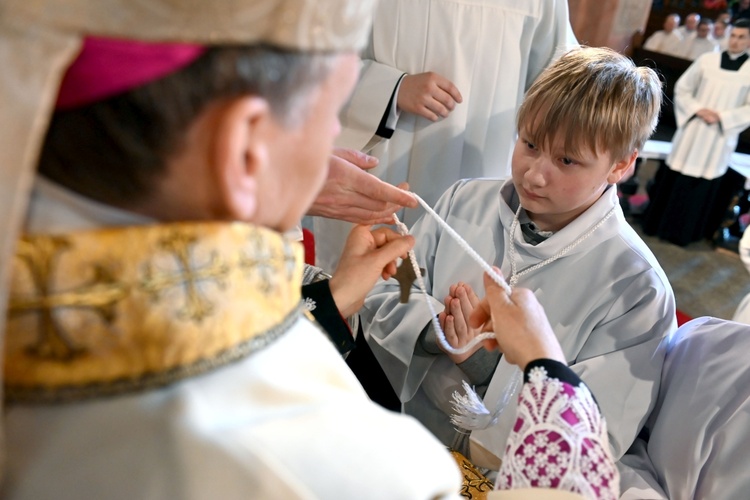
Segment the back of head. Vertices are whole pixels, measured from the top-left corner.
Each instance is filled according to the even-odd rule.
[[[38,169],[44,176],[75,192],[103,203],[125,208],[149,196],[155,183],[165,172],[168,159],[184,148],[187,128],[210,103],[246,95],[260,96],[269,103],[271,110],[280,122],[293,125],[306,115],[308,101],[304,98],[330,71],[332,54],[295,51],[261,44],[257,45],[222,45],[209,48],[188,65],[168,75],[102,99],[79,97],[78,102],[60,107],[62,93],[42,147]],[[128,45],[99,57],[112,64],[111,58],[124,58]],[[69,71],[63,82],[63,88],[87,85],[85,81],[68,83]],[[84,50],[99,39],[86,39]]]
[[[575,155],[584,148],[599,154],[609,153],[613,161],[624,159],[643,146],[656,127],[662,99],[662,85],[656,73],[650,68],[636,66],[630,59],[608,48],[581,47],[567,52],[545,70],[530,88],[518,112],[517,125],[519,130],[525,130],[535,144],[550,145],[560,133],[566,152]]]

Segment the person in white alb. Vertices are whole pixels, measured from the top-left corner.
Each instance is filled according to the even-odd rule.
[[[697,29],[698,25],[701,20],[700,14],[696,13],[690,13],[685,17],[685,21],[683,25],[678,27],[677,30],[682,36],[685,41],[697,34]]]
[[[699,22],[694,35],[684,42],[684,50],[680,55],[685,59],[694,60],[702,54],[719,51],[718,43],[711,37],[712,27],[712,23],[710,20],[704,19]]]
[[[447,188],[459,179],[482,177],[507,177],[510,172],[510,158],[515,138],[514,116],[524,94],[538,76],[560,53],[577,44],[569,20],[568,2],[564,0],[453,0],[381,0],[377,4],[370,41],[363,55],[362,73],[351,100],[342,113],[343,130],[337,145],[364,150],[379,158],[380,164],[370,171],[393,186],[405,182],[431,206]],[[317,264],[330,271],[334,268],[350,226],[342,222],[316,218],[314,224]],[[399,214],[410,227],[422,212],[421,208]]]
[[[720,223],[733,193],[723,185],[732,154],[737,146],[740,133],[750,125],[750,67],[747,50],[750,46],[750,21],[742,18],[732,27],[728,51],[704,54],[694,61],[676,82],[674,90],[675,115],[678,128],[672,140],[673,147],[666,160],[657,172],[653,187],[649,192],[649,205],[644,215],[643,226],[645,232],[682,246],[706,238],[712,238]]]
[[[682,50],[683,38],[682,34],[677,29],[680,22],[680,16],[677,14],[671,14],[666,17],[663,25],[663,29],[655,32],[644,42],[643,48],[651,51],[658,52],[674,56],[679,57]]]
[[[729,41],[729,36],[731,32],[731,26],[724,18],[720,17],[714,21],[712,36],[717,43],[718,43],[720,52],[727,50]]]

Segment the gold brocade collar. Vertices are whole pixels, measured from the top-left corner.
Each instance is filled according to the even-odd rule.
[[[181,223],[85,231],[58,235],[24,236],[19,242],[13,263],[5,342],[5,398],[13,402],[54,402],[109,395],[163,385],[207,371],[243,357],[264,346],[287,330],[301,314],[300,295],[303,262],[301,245],[269,230],[240,223]]]

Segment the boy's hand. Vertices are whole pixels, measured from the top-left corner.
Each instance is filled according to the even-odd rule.
[[[455,107],[456,103],[462,103],[462,97],[459,91],[453,83],[441,75],[431,72],[404,76],[398,92],[397,105],[400,110],[420,115],[432,121],[437,121],[440,117],[445,118]]]
[[[449,294],[445,299],[445,310],[439,314],[438,318],[443,329],[448,343],[455,348],[463,347],[481,332],[481,328],[472,328],[469,324],[469,319],[474,309],[479,305],[480,301],[470,286],[463,283],[457,283],[450,287]],[[468,352],[460,354],[445,353],[456,364],[463,362],[483,346],[479,344]]]
[[[398,186],[394,186],[381,180],[365,171],[378,165],[378,159],[356,150],[344,148],[335,148],[329,163],[329,171],[326,183],[307,213],[311,215],[342,220],[359,224],[389,224],[393,222],[392,214],[404,207],[417,208],[417,200],[405,191],[410,187],[405,183]]]
[[[470,323],[473,327],[495,332],[496,340],[485,341],[485,347],[489,349],[498,347],[508,362],[517,365],[523,370],[530,361],[543,358],[552,359],[566,364],[562,349],[549,323],[543,308],[531,291],[523,288],[513,288],[510,296],[485,273],[484,280],[486,296],[478,305],[470,319]]]
[[[387,280],[396,272],[396,259],[400,257],[404,258],[414,244],[414,239],[411,235],[403,236],[389,228],[383,227],[373,230],[368,226],[359,225],[353,228],[348,238],[337,267],[329,283],[332,296],[342,316],[347,317],[355,313],[362,307],[365,297],[380,277]]]

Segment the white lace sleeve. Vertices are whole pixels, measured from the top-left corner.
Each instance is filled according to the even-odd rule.
[[[519,398],[517,419],[508,441],[496,485],[499,490],[535,487],[559,489],[577,493],[591,499],[616,499],[619,495],[619,475],[610,452],[605,421],[587,387],[583,384],[576,386],[550,377],[544,367],[536,366],[531,368]]]

